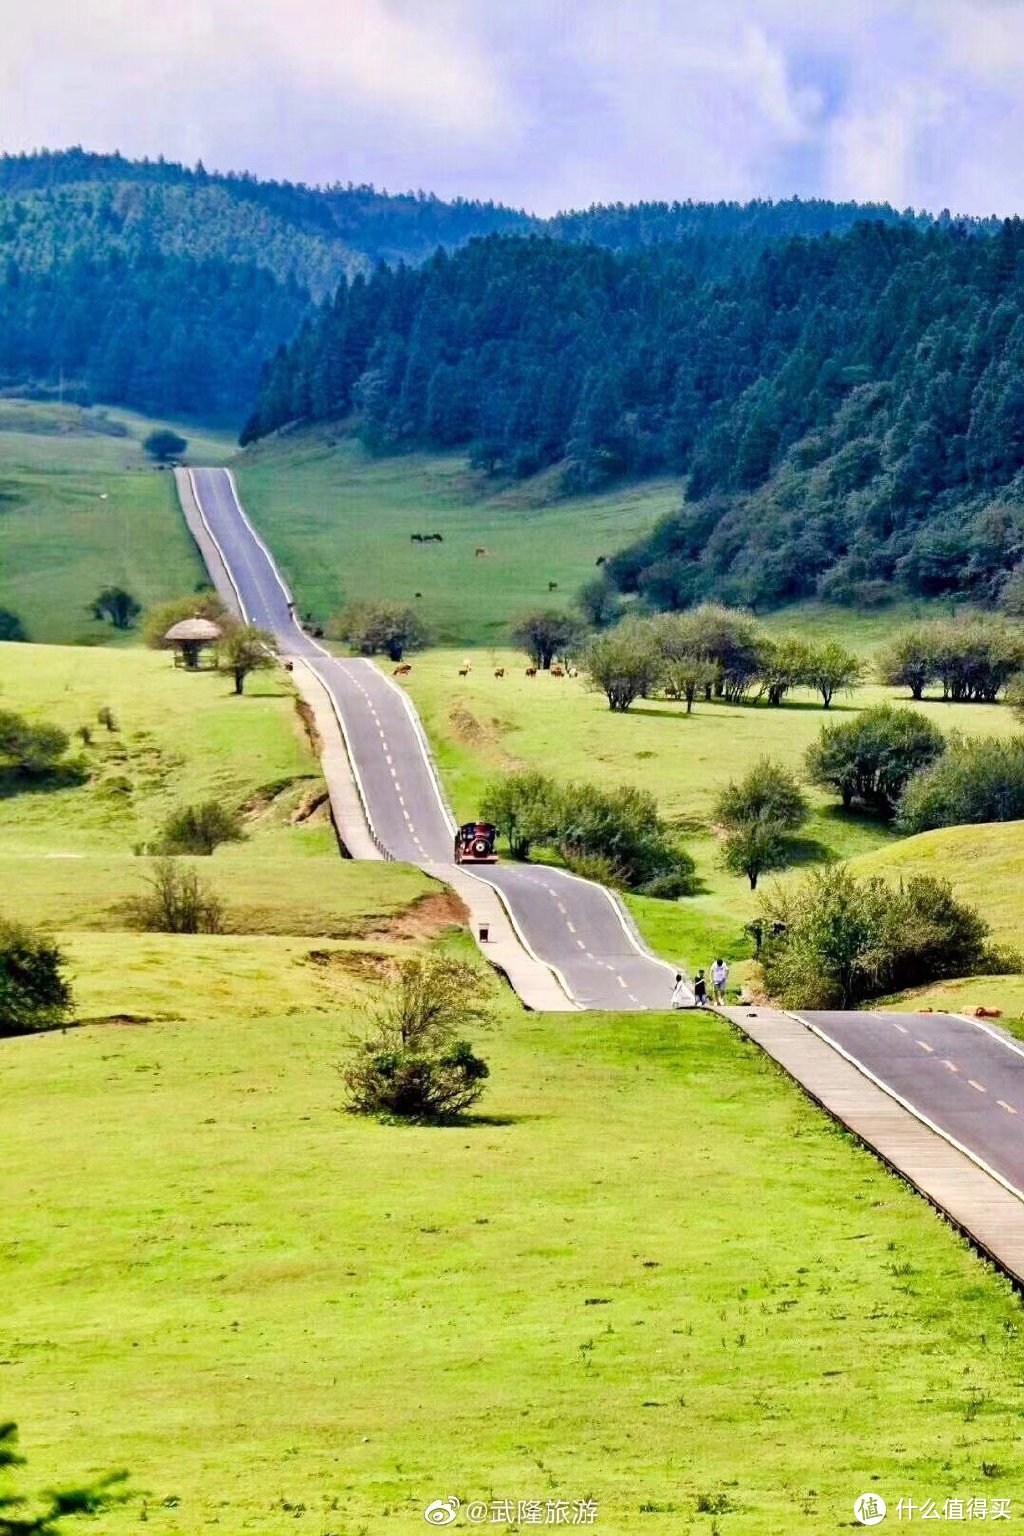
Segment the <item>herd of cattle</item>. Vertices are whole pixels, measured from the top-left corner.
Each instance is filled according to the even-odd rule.
[[[552,677],[565,677],[574,678],[578,677],[578,669],[574,667],[566,668],[556,664],[547,669]],[[407,661],[394,666],[393,677],[404,677],[410,675],[413,665]],[[458,677],[467,677],[472,669],[472,664],[466,660],[458,669]],[[526,677],[536,677],[539,668],[533,664],[524,668]],[[506,667],[500,667],[494,670],[494,678],[499,679],[506,677]]]

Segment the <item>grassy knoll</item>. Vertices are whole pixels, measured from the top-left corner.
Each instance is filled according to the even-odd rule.
[[[204,572],[180,515],[171,474],[154,470],[140,444],[156,423],[118,410],[93,411],[0,399],[0,605],[19,613],[32,639],[43,642],[100,644],[127,638],[91,618],[87,606],[104,585],[123,584],[144,604],[190,591]],[[232,452],[230,438],[184,428],[192,455],[221,462]]]
[[[324,805],[322,778],[283,673],[254,674],[242,699],[233,696],[231,680],[209,671],[191,675],[173,667],[169,655],[137,649],[99,650],[10,644],[0,647],[0,705],[62,726],[70,732],[87,723],[92,731],[91,745],[74,744],[88,777],[66,787],[0,793],[0,886],[3,908],[53,929],[116,929],[124,925],[120,905],[139,889],[145,866],[131,851],[152,837],[170,810],[180,803],[214,797],[245,808],[246,840],[200,862],[204,873],[229,906],[232,927],[249,933],[362,934],[438,888],[406,865],[373,867],[341,860]],[[100,705],[110,706],[120,729],[110,733],[95,720]]]
[[[1015,1493],[1024,1475],[1019,1429],[1020,1305],[914,1197],[826,1121],[755,1051],[714,1018],[530,1016],[508,1007],[483,1046],[494,1071],[484,1120],[459,1130],[398,1130],[341,1115],[336,1063],[354,1006],[271,1014],[265,979],[180,1023],[98,1027],[5,1043],[0,1151],[5,1177],[3,1410],[21,1420],[36,1477],[123,1464],[132,1469],[153,1536],[186,1536],[212,1522],[229,1531],[379,1532],[422,1528],[422,1507],[437,1496],[596,1498],[606,1531],[813,1533],[847,1524],[863,1487],[894,1497]],[[134,1012],[160,1014],[178,967],[154,955],[124,989]],[[103,1518],[104,1536],[138,1528],[139,1503]],[[186,941],[189,966],[215,941]]]
[[[611,714],[602,696],[589,691],[582,680],[525,677],[523,657],[504,650],[481,651],[468,678],[457,676],[461,652],[437,650],[415,657],[407,686],[422,715],[453,804],[460,815],[475,815],[484,783],[500,771],[524,765],[609,786],[630,782],[652,790],[685,839],[697,862],[704,894],[677,904],[630,901],[651,943],[669,958],[705,963],[711,950],[742,954],[741,929],[757,908],[746,881],[724,872],[710,821],[714,800],[730,778],[741,776],[757,758],[765,754],[799,772],[805,749],[825,723],[849,718],[849,711],[895,696],[893,691],[871,686],[823,711],[810,694],[800,690],[782,709],[760,704],[699,703],[688,717],[682,704],[643,700],[624,715]],[[900,845],[895,833],[871,818],[843,815],[828,795],[809,789],[813,812],[797,846],[799,864],[874,853],[883,868]],[[1002,706],[957,705],[928,701],[916,706],[947,730],[1000,734],[1015,730],[1012,714]],[[506,677],[495,679],[494,667],[505,665]]]
[[[584,498],[558,498],[551,479],[542,477],[512,489],[496,490],[472,474],[461,457],[418,454],[376,460],[350,439],[310,431],[245,453],[235,467],[243,500],[294,587],[300,606],[325,619],[351,599],[388,597],[413,602],[443,643],[461,645],[503,643],[511,616],[528,605],[570,603],[578,586],[595,574],[595,560],[614,551],[679,503],[679,483],[663,479]],[[441,532],[442,544],[411,544],[411,532]],[[486,557],[475,557],[477,546],[488,549]],[[558,582],[558,591],[549,594],[548,582]]]

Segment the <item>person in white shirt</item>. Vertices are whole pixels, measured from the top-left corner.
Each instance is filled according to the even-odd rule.
[[[670,1005],[673,1010],[682,1009],[686,1007],[689,1001],[688,993],[682,972],[676,973],[675,981],[670,1001]]]
[[[726,997],[726,989],[729,973],[729,969],[723,958],[717,958],[711,968],[711,978],[716,1003],[724,1005]]]

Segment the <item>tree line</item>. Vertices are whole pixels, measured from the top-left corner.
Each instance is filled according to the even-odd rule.
[[[249,442],[289,422],[357,415],[358,430],[370,448],[389,451],[414,444],[461,450],[486,474],[519,477],[558,464],[566,490],[591,490],[622,476],[669,471],[686,479],[681,506],[649,535],[607,562],[614,585],[661,608],[684,608],[714,588],[734,603],[779,603],[815,593],[841,601],[876,601],[898,584],[914,593],[995,596],[1024,552],[1024,523],[1016,477],[1024,465],[1024,223],[1009,219],[988,233],[964,224],[860,223],[843,235],[792,239],[764,247],[751,269],[711,278],[701,274],[685,239],[621,252],[541,238],[488,237],[413,270],[387,270],[347,283],[269,363],[243,438]]]

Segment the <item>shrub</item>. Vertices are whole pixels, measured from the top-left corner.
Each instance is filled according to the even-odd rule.
[[[612,884],[637,887],[661,875],[676,874],[688,880],[692,889],[694,865],[690,856],[673,842],[652,794],[628,785],[608,792],[586,784],[573,783],[565,786],[560,798],[559,823],[554,842],[569,867],[576,872],[603,879]],[[602,860],[599,875],[591,861]]]
[[[757,621],[748,613],[716,603],[705,603],[699,605],[684,616],[693,630],[696,652],[714,665],[717,675],[715,688],[727,701],[737,702],[748,693],[760,674],[764,633]]]
[[[428,640],[427,631],[414,609],[401,603],[388,601],[372,602],[365,601],[350,604],[331,622],[331,633],[364,655],[385,653],[393,663],[401,661],[405,651],[422,647]]]
[[[560,799],[558,787],[551,777],[535,771],[527,770],[505,775],[488,785],[481,800],[480,813],[483,818],[495,825],[508,841],[510,854],[515,859],[528,860],[533,844],[550,842],[556,834],[560,813]]]
[[[369,1037],[358,1046],[354,1060],[341,1067],[351,1109],[357,1113],[382,1114],[419,1122],[444,1121],[462,1114],[480,1098],[490,1069],[457,1034],[472,1024],[486,1021],[490,1012],[490,983],[475,966],[449,955],[414,956],[400,963],[370,1011],[372,1027]]]
[[[60,762],[70,744],[66,733],[56,726],[31,724],[13,711],[0,710],[0,770],[29,777],[47,774],[64,765]]]
[[[881,680],[892,685],[907,685],[915,699],[920,699],[929,683],[941,682],[944,700],[993,702],[1012,675],[1024,666],[1024,629],[1020,625],[988,619],[939,621],[919,624],[899,632],[881,654],[879,668]]]
[[[146,889],[127,903],[128,916],[135,926],[145,931],[190,934],[215,934],[224,931],[225,907],[192,867],[182,865],[173,858],[159,858],[154,860],[149,874],[145,878]]]
[[[911,708],[882,704],[866,709],[847,722],[823,727],[818,739],[809,746],[804,759],[809,782],[839,793],[844,809],[850,809],[854,801],[889,819],[893,815],[911,777],[940,757],[947,743],[938,727]]]
[[[72,993],[64,973],[64,956],[60,949],[49,940],[18,924],[0,920],[0,1036],[19,1035],[64,1023],[72,1007]]]
[[[193,805],[181,806],[168,817],[163,826],[156,846],[159,853],[166,855],[187,855],[210,856],[221,843],[242,841],[244,833],[239,813],[214,799]]]
[[[27,642],[29,637],[21,618],[14,612],[5,608],[0,608],[0,641],[7,642]]]
[[[116,719],[112,711],[109,706],[101,706],[97,712],[97,721],[106,728],[108,732],[115,733],[118,729]]]
[[[914,833],[945,826],[1024,819],[1024,734],[1005,739],[997,738],[953,739],[945,753],[911,780],[899,808],[898,823],[902,830]]]
[[[763,938],[759,954],[769,993],[786,1006],[798,1008],[852,1008],[869,998],[946,978],[975,974],[988,967],[987,925],[975,910],[955,898],[948,883],[925,876],[915,876],[894,886],[877,877],[859,879],[840,866],[812,872],[797,884],[775,890],[761,898],[760,921]]]
[[[1005,701],[1013,711],[1017,720],[1024,726],[1024,672],[1015,674],[1006,687]]]
[[[622,603],[610,581],[606,577],[598,576],[583,584],[577,592],[576,602],[585,622],[594,629],[605,629],[617,623],[622,615]]]
[[[593,689],[604,693],[613,712],[626,712],[637,698],[649,696],[657,685],[662,672],[662,661],[651,626],[640,620],[632,619],[624,622],[611,631],[594,637],[585,648],[582,661],[585,676]]]
[[[668,873],[657,876],[637,887],[638,894],[664,900],[675,900],[693,894],[695,887],[694,866],[692,860],[688,860],[689,868],[678,868]]]
[[[930,624],[920,624],[898,632],[881,651],[878,660],[879,680],[890,686],[907,686],[915,700],[921,700],[927,687],[937,677],[938,635],[937,627]]]

